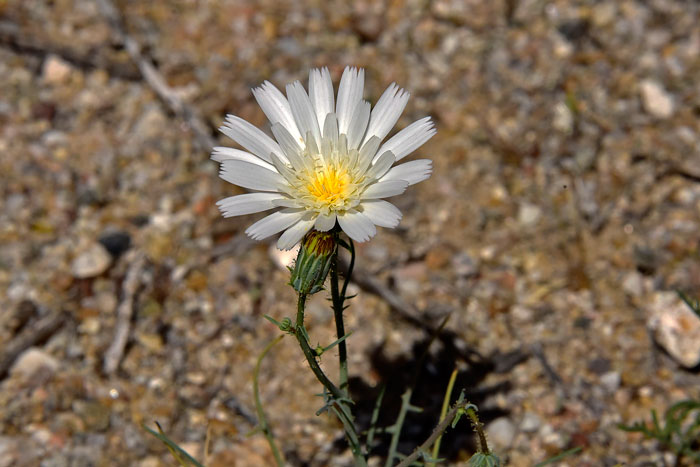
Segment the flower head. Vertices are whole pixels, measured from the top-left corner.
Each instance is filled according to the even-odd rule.
[[[254,192],[222,199],[217,204],[225,218],[279,208],[280,209],[250,226],[245,232],[254,239],[260,240],[284,230],[276,246],[281,249],[291,249],[312,228],[324,232],[333,228],[337,222],[345,233],[355,241],[362,242],[376,235],[376,226],[395,228],[403,215],[395,206],[382,199],[403,193],[407,187],[428,178],[432,170],[432,161],[424,159],[393,165],[423,144],[436,133],[429,116],[416,121],[382,144],[407,104],[409,94],[393,83],[384,92],[373,109],[362,97],[364,85],[364,70],[348,67],[343,72],[336,100],[330,75],[326,68],[311,70],[308,94],[299,81],[286,85],[287,97],[268,81],[252,91],[255,98],[270,121],[275,141],[259,129],[239,117],[229,115],[220,130],[250,152],[226,147],[214,147],[212,159],[221,163],[220,175],[224,180]]]

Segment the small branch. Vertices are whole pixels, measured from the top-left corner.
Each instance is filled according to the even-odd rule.
[[[466,401],[455,404],[445,417],[435,428],[429,437],[429,438],[412,452],[412,454],[403,459],[396,467],[409,467],[414,461],[418,459],[422,452],[428,452],[429,449],[438,438],[443,434],[453,421],[458,412],[470,404]]]
[[[128,61],[122,62],[111,58],[104,53],[104,48],[97,50],[78,51],[71,47],[59,44],[47,38],[42,38],[40,32],[33,30],[25,31],[16,24],[8,21],[0,21],[0,45],[4,46],[16,53],[36,56],[42,59],[49,55],[56,55],[80,69],[104,69],[109,75],[127,80],[142,80],[139,70]]]
[[[31,347],[46,340],[52,335],[64,324],[66,317],[65,312],[54,312],[23,328],[21,333],[5,345],[0,358],[0,380],[6,376],[13,363],[22,352]]]
[[[127,33],[122,16],[111,0],[97,0],[103,14],[118,35],[127,52],[138,68],[143,78],[156,94],[168,107],[174,114],[183,119],[188,126],[193,130],[196,142],[201,149],[208,152],[217,142],[211,137],[208,126],[199,114],[197,110],[185,103],[169,85],[150,60],[142,52],[139,43]]]
[[[105,354],[103,365],[104,374],[111,375],[118,369],[130,334],[134,297],[140,284],[140,278],[145,262],[145,258],[142,254],[133,261],[128,270],[124,281],[123,292],[123,300],[119,305],[117,311],[117,323],[115,329],[114,339]]]

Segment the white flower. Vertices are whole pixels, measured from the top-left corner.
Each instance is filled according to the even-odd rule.
[[[381,199],[401,194],[411,185],[427,179],[432,171],[432,162],[426,158],[392,166],[431,138],[436,132],[429,116],[416,121],[382,144],[383,140],[397,121],[408,101],[410,95],[395,84],[388,87],[372,110],[368,102],[363,100],[364,70],[346,67],[341,79],[336,103],[331,79],[327,68],[310,71],[308,95],[299,80],[286,86],[287,97],[267,81],[252,92],[271,124],[271,129],[276,141],[243,119],[229,114],[220,130],[250,152],[226,147],[214,147],[211,158],[221,164],[220,177],[229,182],[254,192],[221,199],[217,204],[224,217],[243,215],[278,208],[282,208],[253,224],[245,232],[257,241],[284,230],[276,246],[281,249],[291,249],[312,227],[322,232],[332,229],[337,221],[344,232],[355,241],[364,242],[375,235],[377,226],[396,228],[403,214],[393,205]]]

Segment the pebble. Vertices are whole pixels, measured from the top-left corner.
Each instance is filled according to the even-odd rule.
[[[652,80],[645,80],[640,83],[640,91],[644,110],[655,117],[664,119],[672,116],[674,109],[674,104],[672,96],[657,82]]]
[[[621,382],[621,374],[616,371],[611,371],[604,374],[600,377],[600,382],[604,389],[609,393],[613,393],[619,389]]]
[[[540,219],[542,215],[542,209],[538,206],[533,204],[527,203],[522,203],[519,208],[518,215],[518,221],[521,225],[526,226],[532,226],[536,224]]]
[[[42,67],[42,78],[46,83],[57,84],[67,81],[72,71],[71,65],[57,55],[51,54],[45,60]]]
[[[643,278],[641,274],[637,271],[633,271],[628,273],[623,280],[622,285],[623,290],[628,294],[632,296],[639,296],[643,294],[644,288]]]
[[[532,433],[537,431],[541,425],[541,421],[540,417],[536,414],[532,412],[525,412],[522,420],[520,426],[520,430],[527,433]]]
[[[59,368],[60,364],[58,360],[40,348],[32,347],[23,352],[16,360],[10,370],[10,374],[19,376],[25,379],[30,379],[35,375],[42,371],[51,374]]]
[[[99,243],[95,243],[85,251],[75,258],[71,266],[71,271],[74,278],[81,279],[85,279],[95,277],[104,273],[110,266],[112,262],[112,258],[107,250]]]
[[[476,260],[466,252],[463,251],[458,253],[452,257],[452,266],[454,270],[455,274],[461,277],[468,277],[476,275],[478,272],[478,264]]]
[[[115,231],[111,232],[107,232],[100,236],[99,243],[116,259],[130,247],[131,243],[131,238],[128,233],[121,231]]]
[[[686,368],[693,368],[700,365],[700,318],[679,298],[675,292],[657,292],[648,307],[649,318],[648,326],[652,331],[656,342],[675,360]]]
[[[516,427],[510,419],[506,417],[500,417],[491,422],[487,427],[486,430],[489,442],[493,443],[496,448],[499,447],[504,448],[510,446],[515,438],[516,434]]]

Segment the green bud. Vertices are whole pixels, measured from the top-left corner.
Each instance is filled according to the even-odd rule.
[[[306,234],[301,243],[301,246],[295,264],[291,272],[291,278],[290,283],[298,293],[308,295],[313,294],[323,289],[323,285],[330,269],[332,258],[337,248],[335,237],[334,233],[313,230]]]

